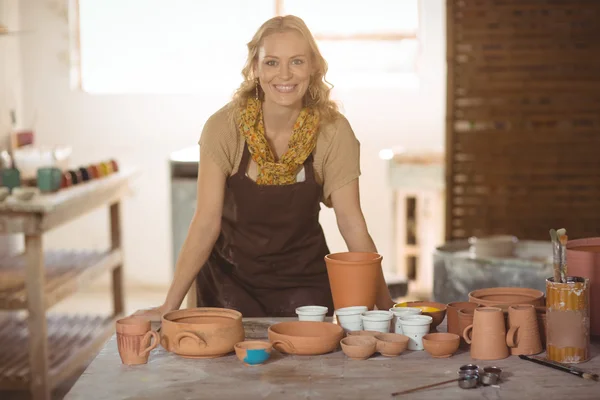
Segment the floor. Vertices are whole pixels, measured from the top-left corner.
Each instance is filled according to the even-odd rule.
[[[104,290],[91,290],[75,294],[52,308],[51,313],[83,314],[87,313],[96,314],[104,314],[109,315],[112,311],[112,305],[109,292]],[[131,314],[137,310],[158,305],[163,301],[166,293],[166,290],[130,290],[126,291],[126,314]],[[64,382],[56,388],[53,394],[53,400],[62,400],[88,365],[85,366],[72,377]],[[25,400],[31,398],[27,392],[14,392],[0,391],[0,400]],[[409,298],[402,297],[398,297],[394,299],[399,302],[407,300]],[[404,290],[401,289],[397,292],[405,294]],[[415,300],[414,295],[409,300]],[[92,361],[92,357],[88,363]]]
[[[109,292],[101,290],[92,290],[78,293],[58,304],[50,310],[51,313],[72,314],[86,314],[84,313],[109,315],[112,311],[111,299]],[[158,305],[163,301],[166,292],[162,290],[131,290],[126,292],[126,314],[130,314],[137,310]],[[56,388],[52,396],[53,400],[62,400],[86,368],[87,364],[71,378],[63,382],[60,386]],[[24,392],[0,391],[0,400],[23,400],[30,399],[29,393]],[[88,363],[92,361],[92,357]]]

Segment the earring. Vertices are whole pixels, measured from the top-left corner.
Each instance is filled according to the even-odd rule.
[[[259,98],[259,80],[257,77],[255,80],[255,97],[257,101]]]

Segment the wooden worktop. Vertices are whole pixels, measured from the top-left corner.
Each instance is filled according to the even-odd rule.
[[[273,351],[270,361],[260,366],[246,366],[238,360],[234,353],[220,358],[204,360],[186,359],[167,352],[160,346],[151,353],[148,364],[137,366],[125,366],[121,364],[117,348],[114,334],[67,395],[64,400],[115,399],[294,399],[390,399],[390,393],[455,378],[461,365],[473,362],[463,349],[449,359],[433,359],[424,351],[406,351],[397,357],[388,358],[377,355],[365,361],[351,361],[340,351],[320,356],[290,356]],[[600,384],[513,357],[491,362],[477,362],[481,366],[495,365],[503,369],[507,377],[500,385],[464,390],[453,383],[440,387],[397,397],[411,399],[551,399],[555,398],[572,400],[599,398]],[[247,339],[266,339],[268,325],[291,318],[249,318],[244,320]],[[592,359],[578,367],[600,373],[600,342],[594,341],[592,345]]]

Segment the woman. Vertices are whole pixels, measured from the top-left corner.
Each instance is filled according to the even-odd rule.
[[[174,278],[164,304],[157,308],[137,312],[157,319],[166,312],[179,308],[191,284],[196,280],[198,306],[231,308],[239,311],[246,317],[271,316],[294,316],[296,307],[303,305],[323,305],[334,311],[324,259],[329,252],[318,218],[321,202],[334,209],[339,229],[350,251],[377,252],[376,248],[368,232],[359,202],[359,144],[348,122],[329,98],[330,89],[325,82],[327,67],[308,28],[299,17],[286,16],[272,18],[262,25],[248,45],[248,59],[242,72],[245,79],[231,102],[209,118],[201,134],[197,194],[197,208],[178,259]],[[394,305],[383,277],[378,284],[377,308],[386,309]]]

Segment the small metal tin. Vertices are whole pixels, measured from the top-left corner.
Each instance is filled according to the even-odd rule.
[[[491,367],[484,367],[484,372],[492,373],[498,375],[498,377],[500,377],[502,373],[502,369],[499,368],[494,366],[489,366]]]
[[[459,378],[458,382],[458,386],[463,389],[468,389],[477,387],[478,381],[478,376],[476,375],[469,375],[471,376],[467,376]]]
[[[474,375],[479,375],[479,366],[474,364],[467,364],[460,367],[458,373],[460,377]]]
[[[497,374],[489,372],[485,372],[481,375],[480,379],[482,384],[488,386],[497,384],[499,377]]]

